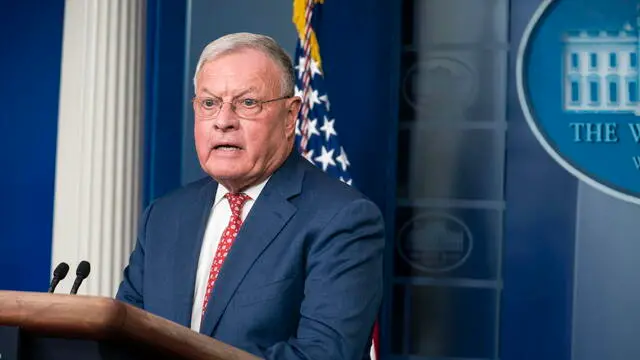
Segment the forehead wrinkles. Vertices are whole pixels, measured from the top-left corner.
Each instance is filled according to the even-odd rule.
[[[223,76],[213,76],[203,77],[201,81],[198,82],[199,92],[217,96],[237,96],[245,94],[261,94],[265,92],[266,84],[257,77],[250,77],[238,78]]]

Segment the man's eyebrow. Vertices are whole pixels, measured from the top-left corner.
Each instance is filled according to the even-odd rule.
[[[201,92],[203,92],[213,97],[218,97],[212,93],[212,92],[205,88],[201,90],[203,91]]]

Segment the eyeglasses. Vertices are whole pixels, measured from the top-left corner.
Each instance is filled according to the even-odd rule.
[[[249,98],[239,98],[235,99],[230,102],[232,111],[242,118],[250,118],[258,115],[262,110],[264,104],[290,98],[293,96],[284,96],[278,98],[267,100],[260,100]],[[197,117],[206,120],[214,119],[220,112],[225,103],[222,99],[214,97],[196,97],[191,100],[197,105],[195,108]]]

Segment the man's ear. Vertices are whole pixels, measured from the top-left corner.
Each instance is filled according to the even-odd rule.
[[[300,97],[296,96],[288,100],[287,109],[285,129],[287,137],[295,135],[295,127],[296,121],[298,117],[301,106],[302,101]]]

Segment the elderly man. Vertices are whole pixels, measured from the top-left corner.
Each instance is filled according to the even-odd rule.
[[[143,213],[138,238],[116,298],[266,359],[368,359],[371,331],[381,302],[384,226],[379,209],[369,200],[349,186],[332,178],[308,162],[294,150],[295,123],[302,100],[294,95],[294,76],[292,62],[284,50],[269,37],[245,33],[224,36],[210,44],[202,51],[194,78],[195,145],[200,165],[210,176],[186,186],[153,202]]]

